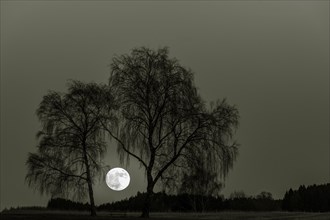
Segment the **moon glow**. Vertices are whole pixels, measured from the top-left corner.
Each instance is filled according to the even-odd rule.
[[[128,186],[130,182],[130,178],[129,174],[125,169],[117,167],[118,168],[114,168],[109,171],[108,172],[106,176],[106,183],[110,189],[114,190],[115,191],[119,191],[124,190]]]

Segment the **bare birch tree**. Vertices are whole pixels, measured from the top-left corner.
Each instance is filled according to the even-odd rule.
[[[238,123],[239,116],[237,108],[228,104],[225,100],[216,102],[211,108],[207,108],[194,85],[193,72],[181,66],[177,60],[168,58],[168,48],[160,49],[156,51],[145,48],[136,48],[128,55],[116,56],[111,65],[110,86],[113,90],[119,106],[117,130],[106,127],[107,131],[118,143],[118,151],[122,162],[129,162],[130,157],[135,158],[145,170],[147,181],[147,194],[143,210],[142,217],[149,217],[150,205],[155,185],[161,178],[167,178],[170,170],[180,172],[180,167],[185,165],[189,159],[189,155],[198,153],[201,148],[205,149],[209,152],[208,159],[212,165],[213,169],[218,171],[219,175],[226,175],[232,165],[237,153],[236,143],[231,140]]]
[[[102,158],[106,151],[106,145],[104,139],[104,133],[101,122],[108,122],[111,118],[111,113],[113,106],[113,99],[108,86],[91,83],[86,84],[78,81],[71,81],[67,93],[51,92],[44,96],[36,112],[39,119],[42,125],[42,129],[37,135],[39,142],[36,153],[30,153],[26,162],[28,169],[26,179],[29,185],[34,187],[42,193],[46,193],[55,196],[75,197],[81,199],[88,195],[91,208],[91,215],[95,217],[96,213],[93,191],[93,184],[96,177],[101,174],[102,168]]]

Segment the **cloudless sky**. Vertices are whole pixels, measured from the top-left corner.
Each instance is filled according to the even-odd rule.
[[[240,126],[234,138],[241,144],[238,158],[226,181],[223,193],[226,197],[236,190],[242,190],[249,195],[255,195],[263,191],[270,191],[275,198],[282,198],[287,189],[312,184],[329,183],[329,1],[314,1],[123,1],[1,1],[1,174],[0,209],[19,206],[46,205],[50,196],[41,196],[23,182],[26,172],[25,162],[28,152],[35,152],[37,143],[35,136],[40,126],[35,111],[43,96],[50,90],[65,92],[67,79],[74,79],[90,82],[107,83],[109,75],[109,65],[113,56],[128,53],[135,47],[145,46],[155,49],[165,46],[170,47],[170,56],[178,58],[182,65],[193,70],[198,91],[206,101],[227,98],[229,103],[237,105],[241,115]],[[143,172],[132,159],[131,166],[125,167],[131,175],[130,187],[121,192],[114,192],[107,188],[104,180],[95,186],[95,201],[99,204],[129,197],[146,188]],[[112,167],[120,166],[114,144],[110,144],[105,162]]]

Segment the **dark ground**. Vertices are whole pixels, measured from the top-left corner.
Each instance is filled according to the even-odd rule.
[[[216,213],[151,213],[150,220],[167,219],[194,219],[217,220],[237,220],[246,219],[269,220],[301,220],[299,219],[305,220],[309,219],[322,220],[330,220],[330,213],[314,213],[292,212],[220,212]],[[1,220],[39,220],[43,219],[48,220],[58,220],[63,219],[70,220],[68,219],[79,220],[106,220],[115,219],[113,220],[128,219],[130,220],[135,219],[141,219],[139,217],[140,213],[112,213],[100,212],[97,217],[91,217],[85,212],[73,212],[51,211],[17,211],[14,213],[1,213]]]

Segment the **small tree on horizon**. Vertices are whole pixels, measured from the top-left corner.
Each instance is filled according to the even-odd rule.
[[[28,172],[26,176],[26,180],[29,186],[33,186],[37,191],[55,196],[72,197],[81,199],[88,195],[90,203],[90,209],[92,217],[96,215],[96,211],[93,192],[93,184],[96,177],[102,175],[102,158],[106,151],[106,147],[102,122],[110,120],[113,102],[113,98],[109,90],[109,86],[92,83],[87,84],[77,81],[70,81],[67,93],[61,93],[52,91],[44,96],[36,112],[39,119],[42,125],[42,129],[37,135],[39,142],[36,153],[29,153],[26,164],[28,168]]]
[[[179,188],[178,192],[181,194],[188,194],[190,202],[194,211],[200,211],[204,212],[206,209],[210,198],[214,197],[218,197],[223,186],[222,184],[222,180],[217,173],[217,171],[213,169],[214,166],[209,163],[213,161],[208,159],[208,152],[203,152],[203,149],[199,149],[202,150],[196,154],[189,155],[190,160],[187,160],[187,166],[183,171],[181,176],[176,177],[180,181],[176,181]],[[174,171],[170,174],[173,175]]]
[[[111,65],[111,74],[109,83],[119,104],[118,121],[116,129],[105,126],[110,136],[118,141],[118,151],[121,161],[128,163],[131,157],[135,158],[145,170],[147,181],[147,188],[142,217],[149,217],[151,199],[155,185],[160,179],[170,177],[173,172],[180,173],[184,166],[189,161],[189,155],[198,154],[201,148],[208,152],[208,159],[212,165],[212,169],[217,171],[217,175],[225,176],[232,166],[237,154],[237,144],[230,141],[238,125],[239,114],[237,108],[228,104],[226,100],[218,101],[210,108],[206,107],[205,103],[199,95],[194,84],[193,73],[189,70],[181,66],[177,60],[168,58],[168,48],[163,48],[155,51],[147,48],[136,48],[128,55],[116,56]]]

